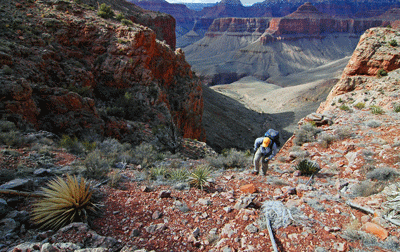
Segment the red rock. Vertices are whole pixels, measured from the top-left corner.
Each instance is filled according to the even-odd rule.
[[[121,25],[112,25],[98,26],[78,16],[61,15],[64,20],[51,24],[53,28],[64,32],[53,34],[47,30],[48,21],[35,14],[36,7],[29,12],[38,19],[34,22],[38,29],[47,34],[57,45],[57,49],[44,42],[32,42],[30,38],[16,42],[28,48],[30,57],[24,51],[16,50],[10,53],[0,53],[0,68],[4,65],[12,66],[12,73],[4,79],[4,86],[17,85],[12,88],[3,88],[2,93],[5,111],[13,118],[22,118],[24,122],[32,124],[39,129],[65,134],[81,136],[91,132],[103,136],[110,136],[120,139],[132,140],[133,135],[140,137],[135,126],[128,124],[125,119],[153,125],[175,125],[183,137],[205,140],[205,134],[202,124],[203,101],[201,82],[193,78],[190,65],[186,61],[182,50],[175,51],[175,20],[169,15],[144,10],[124,1],[121,6],[117,2],[112,6],[115,11],[123,7],[127,17],[141,24],[148,25],[151,29],[135,24],[135,29]],[[101,87],[115,90],[128,88],[134,89],[143,105],[141,112],[127,118],[100,117],[97,112],[98,96],[102,92]],[[21,76],[28,80],[24,86],[15,84],[14,76]],[[54,16],[60,11],[56,8],[52,8]],[[42,3],[38,2],[37,10],[41,8]],[[30,51],[33,44],[38,47]],[[28,24],[34,19],[27,19]],[[106,106],[114,107],[114,103]],[[158,42],[165,39],[166,43]],[[84,93],[86,87],[89,92]]]
[[[388,236],[388,231],[381,226],[377,224],[369,222],[367,222],[364,227],[366,231],[366,232],[371,233],[383,240],[385,240]]]
[[[241,192],[251,194],[257,192],[257,189],[254,184],[246,184],[248,185],[244,185],[240,187],[240,190]]]

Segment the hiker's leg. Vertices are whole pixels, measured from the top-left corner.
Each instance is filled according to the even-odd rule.
[[[266,175],[268,169],[268,165],[269,159],[265,158],[265,160],[263,157],[262,162],[262,175]]]
[[[260,162],[263,156],[263,154],[261,152],[260,147],[256,152],[254,156],[254,165],[253,172],[257,172],[258,174],[260,166]]]

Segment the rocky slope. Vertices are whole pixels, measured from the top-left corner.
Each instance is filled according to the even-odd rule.
[[[139,143],[145,139],[142,133],[144,126],[150,130],[164,125],[166,129],[172,130],[176,127],[182,136],[191,138],[204,139],[205,135],[202,125],[202,89],[199,81],[194,78],[182,50],[174,51],[174,21],[171,16],[147,11],[124,1],[103,1],[99,3],[109,4],[116,14],[123,14],[126,18],[121,22],[114,18],[105,19],[97,16],[98,1],[87,1],[80,3],[73,1],[46,1],[28,2],[11,0],[1,3],[0,63],[1,71],[0,80],[2,84],[1,95],[1,116],[15,122],[20,128],[52,131],[60,135],[64,134],[73,135],[83,138],[93,138],[110,136],[121,140]],[[144,26],[150,22],[154,30]]]
[[[191,45],[184,48],[188,60],[199,74],[209,79],[214,84],[229,83],[237,80],[244,76],[252,75],[263,80],[298,72],[342,58],[351,54],[355,47],[361,33],[371,27],[391,25],[397,27],[392,14],[382,15],[380,19],[341,19],[335,18],[321,12],[309,2],[298,8],[295,12],[285,17],[279,18],[224,18],[214,20],[204,38]]]
[[[332,92],[329,107],[322,105],[318,113],[311,114],[299,122],[299,130],[280,150],[275,159],[271,161],[267,176],[250,175],[251,164],[242,164],[239,168],[226,170],[214,169],[209,183],[203,190],[189,187],[184,183],[170,185],[163,177],[156,180],[143,180],[144,172],[142,167],[129,164],[126,169],[117,170],[124,178],[117,188],[106,185],[100,185],[100,191],[104,193],[104,214],[96,219],[91,231],[85,224],[73,224],[57,232],[48,231],[33,235],[26,219],[27,211],[11,211],[16,204],[26,206],[29,200],[23,201],[11,197],[1,202],[0,207],[9,215],[0,221],[15,229],[5,231],[5,237],[10,237],[0,248],[9,251],[76,249],[119,251],[272,251],[273,247],[267,228],[267,216],[271,221],[274,240],[279,251],[400,251],[398,206],[394,207],[388,202],[389,196],[399,197],[400,163],[398,153],[399,148],[400,102],[399,88],[400,68],[392,67],[387,76],[380,77],[347,73],[355,68],[353,62],[357,59],[364,68],[374,68],[369,62],[379,62],[380,57],[390,49],[390,53],[399,54],[400,47],[382,43],[382,37],[400,42],[400,31],[387,28],[375,28],[366,32],[359,44],[342,78]],[[24,161],[27,165],[33,163],[34,151],[27,148],[21,150],[4,149],[0,152],[2,164],[14,169],[18,161]],[[70,164],[71,156],[58,149],[39,154],[41,158],[51,159],[64,169],[50,169],[46,172],[66,170],[64,166]],[[208,160],[197,160],[170,158],[155,164],[156,166],[185,167],[207,164]],[[303,174],[296,169],[298,162],[304,158],[320,168],[313,176]],[[343,88],[343,81],[350,79],[357,80],[351,88]],[[377,52],[374,54],[359,54],[361,50]],[[39,174],[34,179],[40,181]],[[382,68],[390,66],[382,64]],[[13,246],[19,241],[20,245]]]

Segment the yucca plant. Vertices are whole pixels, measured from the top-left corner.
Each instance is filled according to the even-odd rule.
[[[204,185],[210,177],[211,171],[210,172],[210,167],[207,165],[202,165],[200,166],[199,166],[191,173],[189,177],[189,181],[190,185],[194,186],[201,189],[202,191]]]
[[[170,176],[171,174],[171,179],[177,181],[184,181],[188,179],[188,174],[187,170],[183,169],[178,169],[180,168],[176,169],[175,169],[171,171]]]
[[[307,159],[303,159],[297,164],[296,169],[300,171],[302,175],[313,175],[313,174],[318,172],[320,169],[318,164],[312,161]]]
[[[152,180],[156,180],[159,177],[163,177],[167,176],[168,172],[166,167],[162,166],[157,166],[159,167],[154,167],[150,169],[150,177]]]
[[[83,222],[87,223],[88,216],[95,213],[96,207],[94,203],[91,200],[92,193],[85,181],[83,177],[79,180],[74,176],[67,175],[66,181],[59,177],[48,182],[45,187],[42,188],[42,196],[33,206],[32,221],[42,229],[48,229],[57,230],[73,222]]]

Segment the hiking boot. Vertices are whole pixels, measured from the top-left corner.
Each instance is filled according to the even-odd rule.
[[[251,174],[254,175],[258,175],[258,172],[256,171],[252,171]]]

